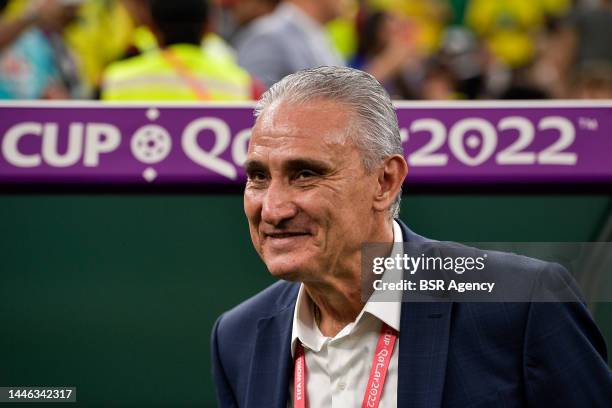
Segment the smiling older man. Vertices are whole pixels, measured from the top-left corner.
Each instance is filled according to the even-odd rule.
[[[402,184],[408,170],[403,155],[396,115],[388,95],[370,74],[346,68],[321,67],[292,74],[273,86],[260,100],[246,163],[248,179],[243,199],[253,245],[272,274],[282,280],[221,316],[213,329],[213,366],[219,407],[383,407],[550,406],[606,406],[612,399],[612,380],[606,362],[606,346],[583,303],[478,303],[436,302],[421,303],[379,302],[361,295],[362,243],[426,242],[397,219]],[[515,262],[517,256],[499,256],[498,261],[508,270],[529,273],[541,267],[541,262]]]

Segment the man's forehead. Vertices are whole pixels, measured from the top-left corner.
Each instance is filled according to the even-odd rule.
[[[275,139],[279,142],[291,143],[290,138],[305,139],[312,144],[346,144],[351,122],[351,111],[346,105],[327,99],[318,98],[304,102],[295,102],[288,100],[275,101],[262,111],[253,129],[252,143],[264,142],[265,139]],[[267,143],[274,141],[266,140]]]
[[[272,166],[291,167],[291,163],[319,162],[325,163],[325,167],[330,168],[341,166],[347,161],[351,161],[354,157],[353,151],[357,149],[349,135],[350,119],[350,113],[346,107],[332,101],[324,100],[297,104],[289,102],[275,103],[264,110],[253,130],[247,157],[248,161],[259,165]]]
[[[293,136],[290,134],[283,136],[275,135],[253,138],[250,142],[247,157],[247,161],[255,161],[263,163],[285,165],[289,162],[308,161],[316,161],[325,162],[329,164],[338,163],[345,159],[350,152],[350,146],[343,143],[336,143],[326,139],[314,141],[309,138],[301,136]]]

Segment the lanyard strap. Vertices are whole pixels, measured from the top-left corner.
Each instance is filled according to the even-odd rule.
[[[164,49],[162,54],[166,61],[169,63],[180,78],[193,92],[199,101],[209,101],[211,99],[206,90],[199,80],[192,74],[187,65],[180,60],[173,51],[169,49]]]
[[[375,351],[367,384],[361,408],[377,408],[379,405],[390,362],[395,344],[398,334],[396,330],[383,323]],[[307,408],[307,371],[304,348],[302,344],[298,341],[296,348],[294,363],[294,408]]]
[[[298,341],[296,349],[294,368],[294,408],[307,408],[307,404],[306,397],[307,399],[306,384],[306,365],[304,349],[302,343]]]

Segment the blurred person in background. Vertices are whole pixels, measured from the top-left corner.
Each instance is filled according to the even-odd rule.
[[[326,24],[343,15],[344,10],[351,4],[346,0],[285,0],[270,14],[256,19],[252,22],[248,35],[237,45],[238,63],[265,83],[268,87],[287,75],[303,69],[325,66],[344,66],[346,63],[332,42],[325,28]],[[398,29],[388,30],[391,36],[376,54],[364,64],[363,69],[375,76],[382,83],[387,83],[408,63],[413,51],[410,45],[410,38],[407,34],[403,25]]]
[[[470,0],[466,12],[466,24],[484,40],[494,56],[511,68],[523,67],[532,61],[536,50],[533,39],[539,29],[543,26],[547,14],[563,14],[569,5],[569,0]]]
[[[18,15],[7,17],[8,12],[12,5],[11,1],[3,0],[0,4],[2,11],[0,27],[0,99],[62,99],[82,97],[83,92],[79,70],[73,55],[66,45],[62,36],[63,31],[77,16],[80,0],[49,0],[31,1]]]
[[[378,78],[388,78],[382,84],[393,99],[414,99],[414,92],[409,83],[410,71],[415,70],[422,61],[423,56],[418,53],[414,43],[414,36],[407,21],[399,16],[391,12],[380,10],[372,12],[362,8],[358,33],[358,48],[356,54],[349,63],[351,67],[371,72]]]
[[[570,54],[573,62],[573,76],[567,82],[571,87],[570,96],[574,98],[587,99],[605,99],[612,98],[612,47],[611,43],[612,35],[612,0],[594,0],[579,2],[568,18],[572,37]]]
[[[506,87],[509,80],[509,73],[504,66],[498,63],[496,59],[492,58],[491,54],[482,41],[468,28],[460,26],[451,26],[444,31],[439,51],[435,56],[449,68],[455,84],[455,97],[459,99],[481,99],[500,92]]]
[[[547,16],[545,25],[534,39],[536,46],[536,58],[530,70],[530,75],[533,82],[535,84],[553,98],[568,98],[569,88],[571,80],[571,73],[573,65],[573,44],[574,42],[569,24],[567,18],[563,18],[556,16]]]
[[[580,5],[574,9],[570,16],[570,22],[573,28],[574,40],[574,57],[576,66],[580,69],[583,66],[594,62],[597,63],[602,62],[612,64],[612,0],[600,0],[592,4]]]
[[[154,23],[149,4],[149,0],[121,0],[121,2],[131,18],[133,26],[129,45],[122,56],[116,60],[125,60],[153,50],[158,49],[158,45],[157,40],[153,32],[154,28]]]
[[[343,9],[343,1],[333,0],[284,0],[275,10],[272,14],[256,19],[247,37],[237,45],[238,60],[239,64],[265,83],[268,87],[287,75],[302,69],[320,66],[341,66],[345,64],[341,57],[328,38],[324,28],[325,24],[340,16]]]
[[[444,28],[450,21],[452,17],[452,12],[448,0],[365,0],[364,3],[368,7],[375,10],[382,10],[400,17],[410,25],[410,29],[414,45],[421,54],[429,56],[437,51],[439,47]]]
[[[220,4],[220,8],[223,14],[222,20],[223,20],[222,34],[229,42],[233,47],[237,48],[243,41],[250,36],[251,24],[256,19],[272,13],[281,0],[221,0]]]
[[[130,33],[130,40],[124,49],[124,53],[115,60],[122,60],[137,56],[146,52],[159,49],[159,45],[156,37],[154,33],[155,29],[155,25],[151,13],[149,0],[120,0],[120,2],[126,10],[132,21],[132,27]],[[209,29],[205,31],[201,40],[201,45],[205,53],[209,55],[213,58],[224,58],[229,60],[233,63],[236,59],[234,50],[218,35]]]
[[[11,44],[20,37],[22,33],[40,24],[44,26],[51,26],[59,18],[63,11],[64,6],[60,3],[50,1],[34,4],[24,13],[12,19],[8,19],[4,13],[11,0],[0,0],[0,50]]]
[[[99,90],[103,70],[110,63],[121,57],[129,47],[134,30],[134,24],[125,5],[129,0],[61,0],[53,2],[45,2],[41,4],[49,4],[56,3],[60,5],[72,3],[75,7],[76,16],[62,30],[61,37],[78,73],[80,92],[70,96],[81,98],[94,98]],[[8,18],[17,20],[28,13],[32,6],[37,3],[30,0],[10,0],[7,10]]]
[[[201,41],[207,29],[209,10],[208,3],[204,0],[149,0],[152,33],[154,34],[157,46],[145,51],[140,55],[111,64],[106,70],[103,82],[102,99],[112,101],[139,100],[190,100],[209,101],[213,100],[236,101],[253,99],[261,93],[261,87],[249,75],[229,58],[220,58],[202,48]]]
[[[406,10],[382,7],[377,8],[367,7],[362,8],[358,21],[359,31],[359,50],[349,64],[353,67],[375,73],[377,78],[386,76],[377,73],[370,64],[373,60],[384,61],[389,59],[379,57],[385,53],[396,63],[386,64],[395,70],[386,74],[388,79],[382,84],[394,99],[431,99],[435,100],[456,99],[476,99],[503,91],[508,83],[509,78],[500,78],[500,74],[505,74],[505,70],[494,63],[483,44],[469,28],[458,25],[446,28],[438,35],[431,30],[423,32],[422,27],[425,16],[417,17],[417,10]],[[440,24],[447,19],[447,14],[439,10],[437,16],[441,19]]]
[[[456,88],[456,80],[453,71],[446,61],[438,57],[431,57],[426,63],[423,77],[419,91],[419,99],[428,100],[448,100],[457,99]]]
[[[562,90],[559,84],[564,74],[563,55],[552,54],[567,47],[564,41],[564,35],[558,24],[569,10],[570,0],[472,0],[467,4],[465,19],[466,24],[484,44],[488,55],[485,70],[489,72],[489,78],[483,94],[486,98],[521,99],[545,98],[561,94]]]
[[[612,64],[604,62],[592,62],[581,66],[575,75],[571,97],[581,99],[612,99]]]
[[[73,52],[77,61],[86,98],[90,98],[98,96],[103,72],[107,65],[116,60],[124,53],[130,43],[134,26],[122,0],[85,0],[79,8],[77,18],[64,31],[64,37],[67,44]]]

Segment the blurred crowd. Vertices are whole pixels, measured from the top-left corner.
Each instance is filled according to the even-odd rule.
[[[301,69],[323,65],[345,65],[364,70],[375,76],[395,99],[421,100],[486,99],[612,98],[612,0],[76,0],[0,0],[0,99],[101,99],[111,101],[144,100],[168,100],[235,101],[255,99],[272,84],[284,76]]]

